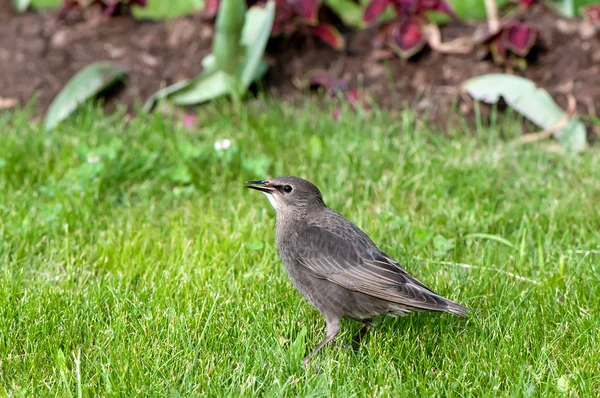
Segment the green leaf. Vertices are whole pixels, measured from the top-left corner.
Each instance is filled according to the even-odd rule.
[[[247,249],[251,250],[256,251],[263,249],[264,245],[264,242],[262,241],[256,241],[252,243],[248,242],[247,241],[244,245]]]
[[[536,87],[535,83],[523,77],[503,74],[489,74],[470,79],[463,83],[463,88],[474,98],[486,103],[497,103],[501,96],[506,103],[529,120],[544,130],[550,130],[564,117],[565,113],[555,102],[546,90]],[[571,118],[567,126],[557,132],[556,136],[569,150],[580,151],[585,149],[587,145],[586,131],[584,125],[576,118]]]
[[[562,129],[555,134],[556,138],[560,141],[562,145],[571,150],[577,152],[584,151],[587,147],[587,132],[584,124],[576,117],[571,117],[566,127]]]
[[[159,90],[150,97],[148,99],[145,103],[142,109],[145,112],[150,112],[158,100],[169,96],[186,89],[203,79],[206,76],[216,71],[216,63],[214,54],[209,54],[202,59],[203,72],[199,76],[193,79],[186,79],[163,88]]]
[[[169,96],[177,105],[196,105],[228,94],[238,97],[245,93],[252,82],[263,76],[269,68],[263,57],[266,45],[269,38],[274,17],[275,7],[274,1],[270,0],[265,7],[253,7],[246,12],[244,3],[236,0],[224,0],[220,7],[213,42],[213,53],[203,58],[202,63],[204,70],[197,78],[185,80],[159,90],[148,99],[144,105],[143,110],[150,111],[157,100]]]
[[[171,95],[171,99],[178,105],[193,105],[212,100],[232,92],[232,78],[224,72],[220,70],[209,74],[202,75],[187,87]]]
[[[154,93],[144,104],[142,108],[143,112],[150,112],[154,106],[157,101],[163,98],[175,93],[188,87],[193,83],[193,79],[186,79],[163,88]]]
[[[216,66],[216,60],[215,55],[211,53],[204,57],[201,62],[203,67],[203,71],[214,71],[217,69]]]
[[[437,257],[441,257],[447,254],[450,250],[454,249],[454,239],[446,239],[443,235],[438,235],[433,238],[432,244],[433,242],[434,254]]]
[[[575,7],[574,2],[573,0],[563,0],[561,6],[562,11],[563,15],[570,18],[574,18],[576,15]]]
[[[355,28],[359,28],[363,26],[362,20],[363,14],[363,8],[360,3],[358,3],[352,0],[326,0],[325,2],[326,6],[332,9],[335,13],[343,21],[345,25]]]
[[[25,11],[29,6],[31,2],[31,0],[12,0],[12,4],[15,11],[19,13],[21,13]]]
[[[188,184],[192,182],[192,177],[188,169],[184,164],[180,164],[170,171],[169,176],[170,180],[174,182],[179,183]]]
[[[252,7],[248,10],[242,32],[241,43],[246,49],[246,56],[238,75],[238,80],[244,93],[254,80],[266,71],[263,57],[267,42],[270,36],[274,18],[275,10],[275,4],[273,0],[269,0],[264,8],[256,6]]]
[[[49,131],[55,128],[58,124],[69,116],[79,105],[125,77],[126,73],[125,69],[106,61],[102,61],[87,66],[71,78],[50,104],[45,118],[44,125],[45,130]]]
[[[492,240],[505,245],[509,247],[514,248],[514,245],[509,241],[497,235],[488,234],[484,233],[472,233],[464,236],[465,240],[472,239],[485,239]]]
[[[217,68],[231,75],[235,73],[240,63],[240,59],[244,53],[240,39],[244,25],[244,19],[246,12],[246,6],[245,1],[239,0],[221,0],[216,22],[212,48]]]

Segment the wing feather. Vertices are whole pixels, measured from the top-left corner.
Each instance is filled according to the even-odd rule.
[[[449,305],[454,303],[436,294],[415,278],[410,275],[401,265],[383,252],[360,230],[348,222],[352,228],[346,228],[345,232],[351,236],[340,237],[345,234],[334,233],[320,225],[306,224],[298,234],[297,238],[303,245],[296,245],[295,255],[300,263],[307,268],[310,273],[318,278],[325,279],[351,290],[356,291],[382,299],[420,309],[433,310],[448,310]]]

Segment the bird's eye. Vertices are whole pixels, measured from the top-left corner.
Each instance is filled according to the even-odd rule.
[[[283,189],[286,193],[290,193],[292,190],[293,189],[292,186],[288,185],[285,185],[283,188]]]

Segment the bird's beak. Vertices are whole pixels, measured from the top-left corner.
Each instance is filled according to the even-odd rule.
[[[245,187],[257,190],[267,194],[272,194],[272,192],[276,190],[275,189],[270,183],[268,180],[251,180],[245,182]]]

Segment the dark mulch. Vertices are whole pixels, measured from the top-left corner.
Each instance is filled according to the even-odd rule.
[[[483,60],[474,54],[464,55],[451,55],[427,51],[414,60],[407,61],[396,59],[385,62],[377,61],[372,45],[376,30],[368,29],[352,34],[349,38],[350,46],[346,54],[342,55],[321,45],[280,47],[275,50],[278,68],[271,73],[271,85],[284,95],[294,90],[294,83],[304,76],[308,68],[327,69],[337,76],[360,82],[380,105],[389,109],[398,109],[404,106],[411,106],[427,112],[432,121],[445,123],[451,107],[462,99],[460,95],[460,83],[469,78],[490,73],[506,73],[508,68],[496,66],[490,59]],[[597,115],[600,107],[600,31],[591,34],[580,21],[563,19],[546,9],[538,9],[527,19],[540,29],[544,39],[544,48],[536,53],[527,70],[510,72],[529,78],[548,91],[564,109],[567,105],[567,94],[573,94],[577,101],[577,111],[582,114]],[[475,28],[452,22],[441,29],[444,42],[473,32]],[[462,102],[463,111],[469,112],[469,101]]]
[[[0,0],[0,97],[17,99],[21,102],[27,102],[35,92],[39,94],[38,103],[45,110],[53,98],[69,79],[78,71],[90,63],[101,60],[111,60],[128,69],[128,82],[125,89],[117,95],[117,99],[131,105],[139,98],[146,99],[163,85],[172,83],[197,74],[201,71],[201,59],[210,52],[213,25],[197,15],[188,16],[163,23],[148,21],[136,21],[130,17],[115,17],[100,22],[97,14],[87,15],[70,14],[75,17],[65,21],[57,21],[53,12],[30,12],[16,16],[12,13],[9,0]]]
[[[99,22],[95,15],[78,15],[66,21],[56,21],[52,13],[28,13],[16,16],[10,11],[9,0],[0,0],[0,97],[17,99],[26,103],[35,92],[39,93],[39,106],[44,109],[68,79],[84,66],[98,60],[113,60],[129,69],[129,83],[116,98],[130,105],[138,98],[144,100],[162,86],[200,73],[202,58],[209,53],[213,27],[199,15],[188,15],[164,23],[137,21],[127,17],[118,17]],[[473,55],[447,55],[427,51],[413,61],[392,60],[387,63],[377,61],[371,45],[375,30],[367,30],[345,33],[350,48],[341,54],[316,41],[301,39],[273,42],[269,47],[272,67],[267,76],[267,88],[285,98],[299,94],[298,83],[312,69],[327,69],[335,76],[349,79],[354,84],[360,83],[378,104],[389,109],[399,109],[407,105],[426,111],[430,120],[445,125],[450,108],[459,101],[463,112],[469,112],[469,102],[460,99],[460,83],[471,77],[488,73],[506,72],[505,68],[496,66],[489,60],[482,60]],[[580,22],[565,20],[544,9],[539,9],[527,19],[539,27],[545,40],[547,49],[539,52],[526,71],[515,73],[531,79],[550,92],[561,106],[566,107],[566,94],[575,95],[578,113],[597,115],[600,104],[600,32],[590,33]],[[473,32],[474,28],[454,23],[441,28],[444,41]]]

